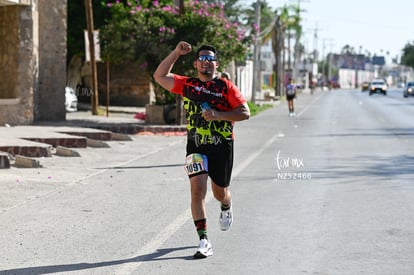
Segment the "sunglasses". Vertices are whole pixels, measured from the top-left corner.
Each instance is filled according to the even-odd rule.
[[[217,61],[217,58],[215,56],[209,55],[201,55],[196,58],[201,62],[207,61],[206,60],[210,62]]]

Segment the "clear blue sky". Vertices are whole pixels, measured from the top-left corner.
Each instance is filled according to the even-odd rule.
[[[305,34],[303,42],[308,49],[312,50],[316,44],[319,52],[325,51],[325,53],[331,52],[338,53],[347,44],[355,48],[358,53],[361,47],[361,53],[368,51],[373,55],[374,54],[387,56],[387,52],[389,52],[388,58],[401,57],[401,49],[409,42],[414,42],[414,1],[410,0],[377,1],[371,0],[304,0],[299,2],[302,9],[303,25]],[[298,0],[266,0],[267,3],[274,8],[280,7],[286,4],[291,4],[298,3]],[[241,4],[249,6],[255,0],[240,0]],[[316,29],[318,38],[315,42],[314,35]]]

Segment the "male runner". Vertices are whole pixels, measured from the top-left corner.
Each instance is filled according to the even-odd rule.
[[[178,75],[171,72],[174,65],[180,56],[190,53],[193,49],[189,43],[181,41],[171,53],[160,63],[153,76],[158,83],[167,90],[183,97],[187,128],[187,143],[185,168],[190,180],[192,217],[200,240],[197,251],[194,255],[195,258],[204,258],[213,254],[211,243],[207,236],[207,220],[205,202],[208,176],[211,180],[211,186],[214,197],[221,203],[221,211],[219,219],[221,230],[228,230],[232,223],[233,219],[231,195],[229,188],[233,163],[233,122],[250,118],[250,111],[246,101],[239,90],[232,82],[217,77],[218,62],[216,49],[209,45],[203,45],[197,50],[193,64],[197,72],[197,77],[190,77]]]

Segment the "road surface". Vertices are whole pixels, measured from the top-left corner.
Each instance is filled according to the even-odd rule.
[[[208,222],[208,234],[213,246],[214,255],[204,260],[194,260],[192,256],[198,243],[197,235],[190,215],[189,185],[183,168],[185,144],[185,137],[135,136],[131,142],[110,142],[110,148],[81,149],[82,157],[76,160],[52,157],[40,171],[11,168],[1,172],[2,192],[0,210],[0,274],[258,274],[414,274],[414,129],[412,121],[414,114],[414,98],[403,98],[401,90],[391,89],[387,95],[369,95],[356,90],[338,90],[299,95],[295,103],[297,117],[289,119],[286,101],[275,107],[236,125],[235,160],[232,187],[235,220],[229,232],[220,232],[218,224],[219,206],[209,193],[207,200]]]

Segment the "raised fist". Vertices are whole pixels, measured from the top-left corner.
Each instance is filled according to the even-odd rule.
[[[185,55],[191,52],[192,50],[192,48],[190,44],[184,41],[180,41],[177,45],[175,51],[180,55]]]

